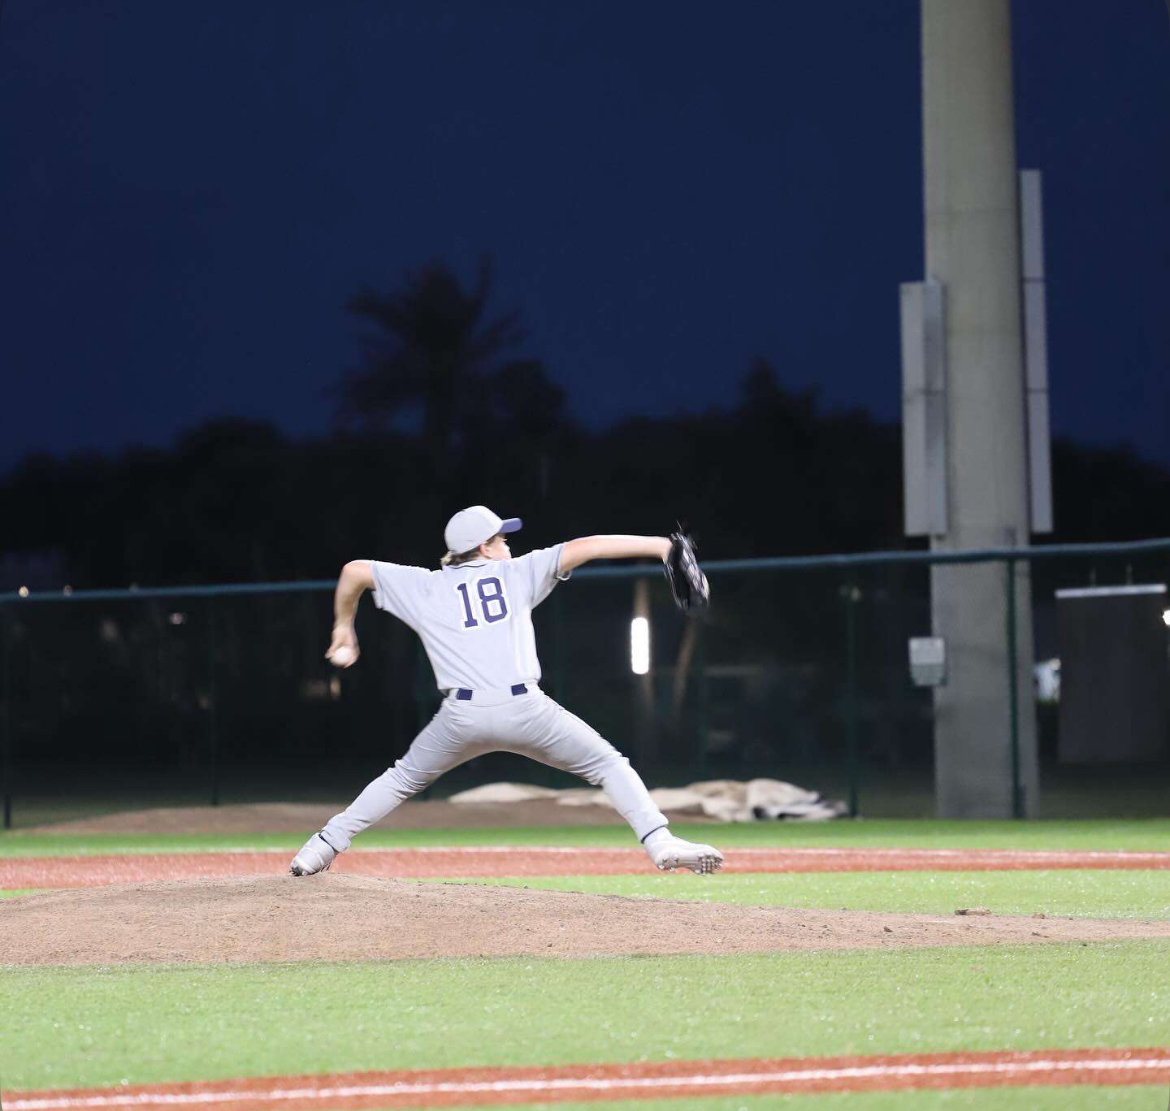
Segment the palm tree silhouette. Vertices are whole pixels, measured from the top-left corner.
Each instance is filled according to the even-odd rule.
[[[499,407],[491,395],[495,386],[506,392],[511,381],[531,376],[534,364],[541,379],[544,374],[532,360],[508,359],[507,354],[519,345],[523,337],[516,311],[492,317],[486,311],[492,285],[492,265],[487,257],[480,262],[473,287],[466,289],[446,265],[435,261],[407,274],[402,289],[385,295],[366,289],[351,299],[347,307],[352,314],[376,326],[360,335],[363,357],[362,368],[348,371],[335,391],[338,416],[344,424],[386,429],[417,413],[421,418],[422,436],[436,476],[449,475],[454,454],[483,438]]]

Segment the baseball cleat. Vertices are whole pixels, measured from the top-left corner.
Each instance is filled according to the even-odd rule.
[[[320,833],[316,833],[306,843],[292,860],[289,870],[293,876],[307,876],[328,870],[336,856],[336,852],[324,839]]]
[[[688,868],[696,874],[712,874],[722,866],[724,858],[720,851],[709,845],[692,843],[676,837],[671,838],[650,851],[652,861],[659,870],[673,871],[677,868]]]

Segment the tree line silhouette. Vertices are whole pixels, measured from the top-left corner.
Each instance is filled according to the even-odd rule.
[[[116,455],[28,456],[0,481],[1,553],[59,552],[64,580],[76,588],[329,578],[346,559],[368,557],[436,566],[443,524],[454,509],[478,501],[526,519],[523,548],[598,531],[668,533],[680,519],[696,531],[704,558],[809,554],[912,546],[902,535],[900,428],[860,410],[826,411],[812,389],[791,389],[763,356],[744,368],[735,400],[729,405],[662,418],[637,417],[594,432],[575,421],[541,361],[525,355],[519,314],[491,311],[492,269],[486,261],[466,288],[447,266],[437,262],[410,272],[395,292],[361,291],[347,306],[359,325],[360,365],[346,372],[326,398],[337,418],[331,435],[294,440],[270,423],[231,418],[210,421],[182,435],[170,449],[133,448]],[[1119,540],[1170,535],[1170,472],[1124,448],[1101,449],[1057,439],[1053,453],[1057,532],[1044,542]]]

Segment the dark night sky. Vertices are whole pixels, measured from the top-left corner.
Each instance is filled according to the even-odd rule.
[[[522,310],[533,354],[567,390],[573,410],[590,424],[729,401],[752,354],[769,356],[789,385],[817,385],[829,406],[863,405],[887,419],[898,414],[897,282],[923,277],[917,0],[736,0],[722,5],[679,0],[6,0],[0,25],[0,303],[4,388],[0,408],[0,468],[29,451],[169,443],[180,429],[222,414],[272,419],[293,434],[325,431],[331,417],[322,393],[356,357],[355,327],[342,306],[363,285],[392,289],[407,269],[440,258],[469,276],[484,251],[497,261],[496,307]],[[1170,463],[1170,31],[1164,0],[1017,0],[1015,29],[1019,163],[1045,170],[1054,430],[1094,443],[1127,442]]]

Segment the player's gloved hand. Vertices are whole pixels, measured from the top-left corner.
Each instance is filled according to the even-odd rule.
[[[333,627],[331,644],[324,656],[336,667],[347,668],[354,664],[360,656],[360,652],[355,631],[352,625],[339,624]]]
[[[709,604],[709,588],[707,580],[698,564],[694,541],[687,535],[679,531],[670,537],[671,547],[665,561],[665,574],[676,603],[684,613],[693,614]]]

